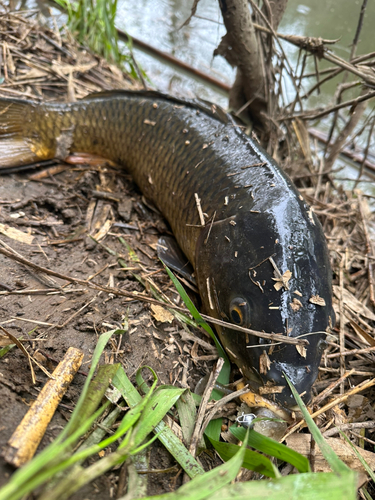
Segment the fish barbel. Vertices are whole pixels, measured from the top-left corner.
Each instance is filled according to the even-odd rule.
[[[109,159],[126,168],[147,198],[153,201],[168,221],[179,245],[193,266],[204,308],[209,315],[261,332],[280,333],[290,337],[306,336],[309,345],[304,349],[288,344],[271,345],[270,340],[239,332],[227,327],[218,328],[218,336],[232,361],[237,364],[245,377],[257,378],[277,402],[290,406],[296,404],[283,376],[285,372],[300,392],[309,394],[318,372],[327,327],[334,321],[331,288],[331,270],[325,238],[320,223],[289,178],[267,154],[220,108],[202,101],[178,99],[153,91],[110,91],[91,95],[75,103],[43,103],[14,99],[0,99],[0,169],[56,158],[62,159],[74,152],[95,154]],[[201,212],[196,208],[200,199]]]

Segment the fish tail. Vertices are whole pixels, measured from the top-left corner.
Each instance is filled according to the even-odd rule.
[[[25,120],[34,106],[34,102],[17,99],[0,98],[0,170],[12,167],[31,164],[38,161],[38,157],[30,148],[27,138],[24,134]]]

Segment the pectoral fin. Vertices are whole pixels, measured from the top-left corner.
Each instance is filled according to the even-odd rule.
[[[192,287],[196,292],[196,281],[193,275],[194,271],[192,266],[183,253],[174,238],[169,236],[163,236],[158,239],[157,251],[159,259],[167,265],[167,266],[175,271],[185,278],[194,287]]]

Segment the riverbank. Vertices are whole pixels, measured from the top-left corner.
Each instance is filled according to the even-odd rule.
[[[85,352],[82,373],[77,376],[59,408],[42,443],[43,447],[59,433],[76,401],[99,334],[127,322],[127,333],[105,351],[106,362],[121,362],[131,377],[140,365],[150,365],[157,371],[160,381],[194,389],[199,379],[211,369],[216,354],[199,338],[203,335],[196,330],[197,340],[188,335],[181,324],[139,299],[139,294],[152,298],[150,290],[153,286],[176,303],[179,299],[156,256],[156,243],[159,236],[169,231],[166,223],[139,192],[129,175],[104,163],[75,167],[58,161],[52,169],[0,177],[0,221],[2,246],[22,255],[30,264],[20,264],[0,253],[0,324],[15,336],[24,338],[29,354],[51,371],[70,345]],[[349,388],[374,377],[373,358],[374,293],[373,266],[375,255],[370,237],[373,221],[364,195],[345,191],[321,171],[312,170],[303,153],[303,142],[290,135],[289,154],[282,162],[321,221],[327,238],[334,274],[334,291],[337,322],[328,338],[328,348],[324,353],[312,408],[317,410]],[[5,13],[1,16],[2,54],[0,95],[41,100],[75,100],[92,92],[116,88],[135,88],[140,85],[118,69],[78,46],[69,34],[43,27],[35,13]],[[0,429],[0,446],[4,447],[11,434],[47,379],[43,371],[37,370],[37,386],[32,384],[26,358],[18,348],[12,348],[1,360],[0,390],[2,398],[2,415]],[[343,424],[374,421],[372,403],[375,397],[371,388],[365,394],[351,397],[345,406],[324,411],[320,416],[319,427],[325,432]],[[109,498],[114,490],[118,496],[119,472],[115,470],[87,487],[72,498]],[[161,493],[179,485],[182,478],[174,471],[161,474],[149,474],[149,493]],[[161,446],[155,445],[151,454],[150,469],[168,469],[175,462]],[[86,282],[87,286],[39,272],[38,266]],[[12,469],[0,458],[0,481],[6,481]],[[126,271],[120,268],[116,257],[108,249],[120,255],[127,265]],[[96,290],[88,285],[93,281],[110,292]],[[212,467],[209,458],[204,457],[205,467]],[[112,292],[115,287],[124,293],[118,296]],[[145,287],[134,276],[142,276]],[[338,382],[343,375],[346,379],[342,386]],[[369,428],[365,437],[374,438]],[[225,418],[232,418],[229,407]],[[127,244],[120,243],[120,235]]]

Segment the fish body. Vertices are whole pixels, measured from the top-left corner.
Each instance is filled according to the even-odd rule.
[[[194,267],[199,290],[207,314],[254,330],[294,337],[305,336],[309,343],[305,351],[290,344],[274,345],[268,340],[225,327],[218,330],[219,337],[233,362],[237,364],[245,377],[255,378],[272,393],[275,400],[287,406],[294,405],[294,400],[283,376],[286,372],[299,392],[308,394],[316,378],[324,344],[325,330],[334,319],[331,290],[331,271],[325,239],[320,223],[288,177],[258,145],[243,133],[230,116],[217,107],[204,102],[178,99],[155,92],[114,91],[96,94],[74,103],[39,103],[9,99],[0,99],[0,169],[58,157],[63,158],[72,152],[91,153],[105,157],[125,167],[148,199],[153,201],[167,219],[181,248]],[[198,211],[197,198],[201,207]]]

